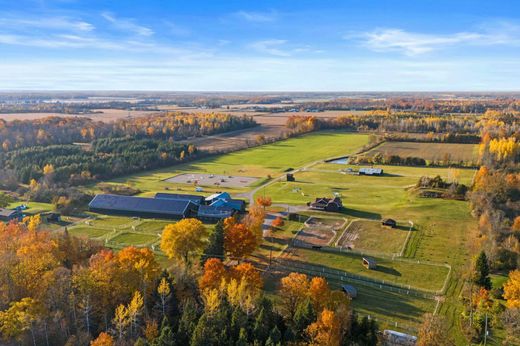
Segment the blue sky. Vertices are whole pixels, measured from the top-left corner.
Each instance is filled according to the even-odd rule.
[[[184,1],[168,0],[126,1],[108,0],[0,0],[0,90],[37,89],[42,90],[151,90],[230,91],[457,91],[520,90],[520,1],[462,0],[422,0],[268,1]]]

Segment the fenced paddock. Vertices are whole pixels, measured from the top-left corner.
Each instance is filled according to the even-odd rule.
[[[260,178],[243,176],[223,175],[214,174],[194,173],[183,173],[164,180],[170,183],[184,184],[188,184],[204,186],[217,186],[235,188],[241,188],[246,187],[254,183]]]
[[[334,218],[326,218],[316,217],[312,216],[304,223],[304,227],[296,234],[295,239],[300,242],[307,244],[310,246],[323,246],[330,245],[338,234],[344,227],[346,223],[346,219]]]
[[[381,221],[371,220],[356,219],[349,224],[334,245],[344,249],[349,249],[361,251],[370,251],[388,254],[399,254],[406,241],[408,235],[411,230],[408,224],[394,228],[381,225]]]

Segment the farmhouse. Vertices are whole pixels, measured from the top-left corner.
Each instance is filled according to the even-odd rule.
[[[307,203],[310,208],[310,209],[317,210],[335,212],[339,211],[343,206],[342,201],[340,197],[328,198],[323,197],[321,198],[316,198],[314,202]]]
[[[383,173],[383,169],[379,168],[363,168],[359,169],[359,174],[362,175],[381,176]]]
[[[197,211],[197,205],[189,200],[182,200],[125,196],[105,194],[100,194],[95,196],[93,200],[89,203],[89,210],[97,213],[130,216],[172,219],[180,219],[196,215]]]
[[[8,222],[12,220],[19,219],[22,217],[22,214],[20,210],[16,210],[6,209],[0,208],[0,221],[3,221]]]

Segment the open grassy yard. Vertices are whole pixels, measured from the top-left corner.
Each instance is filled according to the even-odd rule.
[[[152,243],[160,239],[157,235],[138,233],[129,232],[125,232],[113,237],[110,241],[115,243],[132,245],[137,246],[144,246]]]
[[[446,143],[431,143],[409,142],[398,142],[388,141],[368,152],[367,155],[371,156],[377,153],[384,155],[397,155],[403,157],[419,157],[429,161],[446,161],[453,163],[465,162],[466,163],[476,163],[478,158],[478,145],[472,144]]]
[[[337,242],[337,247],[350,248],[359,251],[374,251],[379,253],[392,254],[399,254],[404,245],[409,232],[409,224],[400,223],[397,228],[393,228],[382,226],[381,222],[370,220],[353,220]]]
[[[171,167],[132,175],[113,180],[113,182],[128,184],[143,191],[143,195],[151,195],[155,192],[165,192],[166,188],[181,193],[194,193],[194,186],[186,184],[176,184],[164,181],[180,173],[202,173],[256,177],[260,179],[252,186],[257,186],[268,180],[268,175],[275,176],[279,175],[289,168],[299,168],[311,162],[334,156],[352,154],[368,143],[368,135],[330,131],[315,133],[253,148],[222,155],[213,156],[192,162]],[[208,187],[201,195],[222,190],[222,187]],[[244,188],[230,188],[226,191],[235,192],[243,192],[248,190]],[[94,185],[92,191],[98,191]]]
[[[369,256],[377,261],[377,268],[374,270],[369,270],[364,267],[362,263],[362,256],[357,254],[349,253],[333,253],[316,250],[302,249],[294,249],[288,260],[311,263],[317,265],[323,266],[331,270],[339,270],[364,277],[378,280],[382,280],[390,284],[394,283],[428,291],[441,290],[450,269],[442,266],[436,266],[406,261],[401,261],[371,256]]]

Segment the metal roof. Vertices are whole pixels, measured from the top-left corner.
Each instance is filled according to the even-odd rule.
[[[200,205],[198,211],[197,216],[200,217],[205,217],[224,218],[231,217],[233,214],[234,210],[230,208],[221,207],[217,207],[205,205]]]
[[[169,199],[186,201],[190,201],[197,204],[201,204],[204,200],[203,196],[187,194],[182,194],[162,193],[156,193],[155,198],[158,199]]]
[[[360,171],[358,172],[363,173],[368,175],[377,174],[382,174],[383,170],[380,168],[362,168],[358,170]]]
[[[115,195],[105,194],[100,194],[95,196],[93,200],[89,204],[89,208],[103,209],[108,210],[132,212],[141,212],[183,216],[190,206],[196,207],[194,203],[184,200],[162,199]]]
[[[0,216],[5,217],[10,217],[19,213],[19,211],[15,210],[0,208]]]

